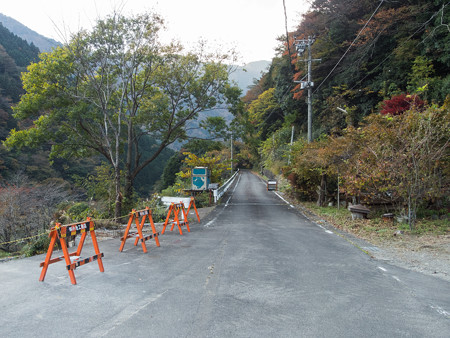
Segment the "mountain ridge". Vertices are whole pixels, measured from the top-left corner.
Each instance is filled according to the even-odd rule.
[[[246,91],[254,84],[255,80],[259,80],[264,72],[267,71],[268,67],[270,66],[271,62],[266,60],[259,60],[257,61],[253,61],[248,63],[243,66],[236,66],[236,70],[230,75],[230,79],[236,82],[239,87],[243,92],[243,95],[245,95]]]
[[[29,43],[34,45],[39,48],[40,52],[50,52],[54,48],[62,44],[57,41],[44,36],[40,34],[29,28],[15,19],[0,13],[0,23],[11,32],[25,40]]]

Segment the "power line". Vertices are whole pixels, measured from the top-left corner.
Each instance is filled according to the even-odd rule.
[[[322,85],[329,77],[337,67],[347,54],[351,48],[358,39],[361,34],[367,26],[373,17],[381,6],[385,0],[381,0],[380,3],[362,28],[357,35],[345,52],[333,68],[319,85],[314,92],[315,93],[317,92]]]
[[[285,23],[286,41],[289,57],[290,62],[292,63],[291,57],[291,53],[289,39],[288,24],[287,11],[286,7],[285,0],[283,0],[284,15]],[[291,73],[294,74],[294,71],[290,65],[290,67]]]
[[[396,48],[398,48],[403,46],[409,41],[418,33],[422,31],[429,24],[433,18],[437,16],[440,11],[443,11],[446,6],[450,4],[450,2],[447,2],[441,9],[441,10],[435,13],[405,40]],[[374,73],[376,69],[385,63],[395,52],[395,50],[394,50],[386,57],[373,68],[361,79],[353,85],[350,89],[351,90],[355,88],[358,85],[362,83],[362,81]],[[425,38],[424,40],[416,44],[419,45],[425,41]]]

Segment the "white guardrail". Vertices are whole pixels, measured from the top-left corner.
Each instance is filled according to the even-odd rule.
[[[226,181],[220,188],[213,190],[214,198],[214,203],[218,203],[217,202],[223,195],[226,192],[233,182],[235,178],[239,172],[239,168],[231,177],[231,178]]]

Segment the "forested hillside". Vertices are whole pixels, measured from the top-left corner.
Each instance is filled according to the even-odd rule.
[[[21,77],[21,73],[26,71],[27,66],[39,59],[39,49],[11,32],[0,23],[0,141],[4,141],[12,129],[20,127],[17,121],[13,116],[12,106],[18,103],[21,96],[24,92]],[[0,144],[0,184],[4,185],[17,180],[17,175],[21,175],[29,183],[38,184],[46,180],[53,179],[67,180],[73,182],[72,175],[86,176],[95,164],[84,161],[78,163],[67,161],[56,161],[52,163],[48,161],[48,145],[34,150],[24,149],[22,151],[6,150],[3,144]],[[27,125],[30,121],[24,121],[23,125]]]
[[[273,59],[269,70],[243,99],[245,106],[236,114],[246,148],[245,157],[255,165],[262,165],[276,174],[282,173],[290,180],[294,194],[301,198],[317,200],[321,206],[330,201],[336,203],[338,183],[341,197],[375,205],[384,205],[406,215],[413,224],[417,210],[424,207],[441,208],[448,204],[449,140],[450,46],[450,2],[439,0],[371,1],[367,0],[315,0],[294,31],[280,38],[280,55]],[[311,41],[312,121],[312,143],[307,143],[307,89],[302,89],[307,81],[309,49],[306,42],[300,48],[303,53],[298,54],[299,42]],[[294,144],[289,145],[293,130]]]
[[[18,37],[12,33],[0,23],[0,141],[5,140],[11,129],[17,127],[17,123],[12,116],[12,112],[11,105],[18,102],[23,91],[22,84],[20,77],[21,72],[26,70],[26,66],[32,62],[37,60],[39,51],[35,46],[30,45],[24,40]],[[6,151],[2,145],[0,145],[0,179],[10,176],[11,172],[15,171],[19,168],[18,159],[19,154],[13,154]]]

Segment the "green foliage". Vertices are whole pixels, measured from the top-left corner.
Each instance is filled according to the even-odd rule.
[[[2,45],[4,49],[12,58],[17,66],[21,67],[25,67],[32,62],[37,60],[37,57],[39,53],[39,49],[31,43],[31,45],[27,42],[21,38],[17,36],[11,32],[0,23],[0,45]]]
[[[169,148],[164,148],[156,159],[143,168],[136,176],[133,187],[138,197],[146,197],[157,190],[155,186],[156,182],[161,179],[168,162],[176,152]],[[153,139],[146,135],[139,140],[139,145],[141,152],[143,158],[148,158],[152,155],[152,151],[160,145]]]
[[[210,206],[210,202],[211,198],[209,190],[195,195],[195,204],[197,208],[201,208],[208,207]],[[212,199],[213,201],[213,198]]]
[[[308,160],[311,156],[309,154],[309,147],[305,140],[301,139],[293,143],[291,153],[292,157],[290,166],[286,166],[283,171],[284,174],[295,190],[292,192],[299,198],[303,200],[313,200],[316,196],[316,189],[320,182],[320,172],[316,170],[315,163]]]
[[[211,117],[207,117],[207,119],[200,122],[200,127],[208,132],[208,134],[217,139],[223,138],[227,138],[230,133],[228,126],[224,118],[220,116],[209,116]]]
[[[48,235],[44,234],[45,235],[40,236],[36,239],[33,240],[25,245],[21,250],[22,254],[26,256],[26,257],[30,257],[36,255],[46,253],[49,247],[50,241],[50,239]]]
[[[108,200],[111,204],[114,200],[114,194],[115,190],[114,185],[114,174],[111,169],[108,165],[104,163],[94,169],[94,172],[86,177],[75,177],[78,186],[83,187],[89,199],[94,200]]]
[[[411,74],[409,75],[408,88],[409,92],[412,93],[422,92],[427,89],[425,87],[429,85],[431,78],[434,73],[433,65],[431,61],[422,56],[417,56],[414,61],[411,70]]]
[[[186,165],[186,169],[178,174],[181,177],[185,179],[191,179],[191,174],[192,168],[197,167],[207,167],[211,172],[211,182],[220,184],[223,172],[230,169],[229,164],[229,160],[224,160],[220,154],[212,153],[207,153],[200,157],[192,153],[184,152],[185,158],[183,161]]]
[[[186,196],[186,194],[183,190],[188,189],[190,188],[190,184],[189,180],[183,178],[178,175],[177,176],[174,184],[161,191],[161,196]]]
[[[262,144],[259,150],[261,155],[264,160],[262,163],[264,167],[270,170],[275,173],[280,172],[281,168],[287,164],[290,153],[290,147],[289,143],[291,136],[291,128],[285,127],[286,128],[281,128],[272,134],[272,137],[267,138]]]
[[[180,153],[175,153],[168,161],[165,166],[161,177],[161,181],[159,184],[158,190],[160,191],[166,189],[174,184],[176,180],[176,175],[180,170],[182,163],[182,159],[185,157]]]
[[[352,220],[349,211],[345,208],[327,207],[319,207],[314,203],[304,202],[303,205],[339,229],[344,229],[355,234],[366,238],[391,239],[393,234],[398,230],[404,231],[405,233],[415,235],[421,235],[425,234],[432,235],[445,235],[449,230],[449,224],[448,219],[443,220],[426,218],[418,221],[414,230],[410,230],[407,224],[382,220],[381,215],[373,215],[370,219]]]
[[[143,199],[141,199],[132,207],[136,210],[141,210],[146,208],[147,207],[151,210],[152,214],[152,218],[155,223],[162,222],[164,222],[167,215],[167,207],[163,204],[161,202],[161,197],[159,194],[155,193],[149,198]]]
[[[89,206],[89,204],[85,202],[77,202],[72,205],[67,211],[67,213],[73,222],[77,222],[82,221],[86,219],[86,217],[92,216]]]

